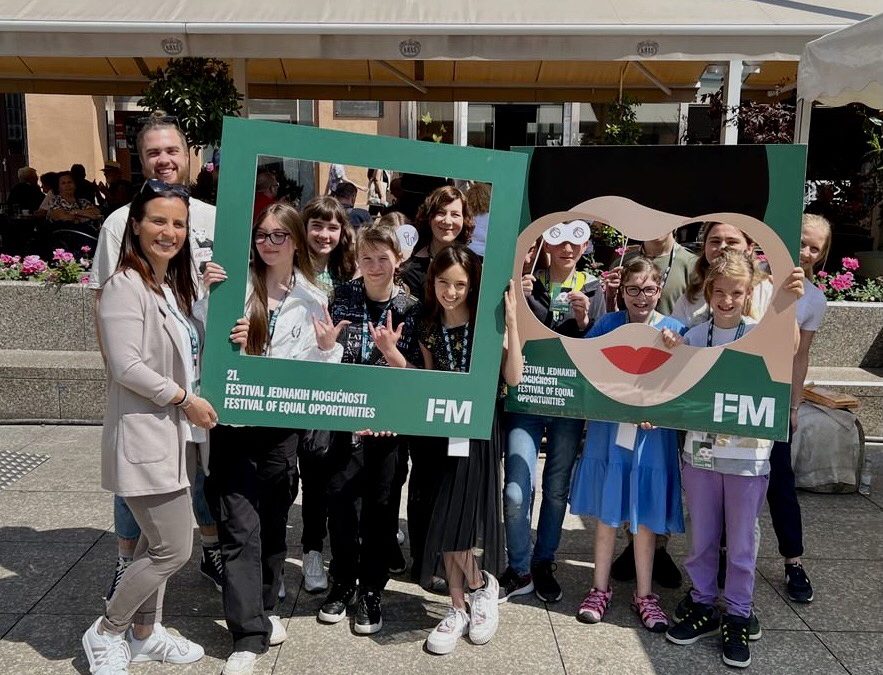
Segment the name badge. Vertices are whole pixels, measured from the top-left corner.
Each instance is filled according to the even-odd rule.
[[[448,446],[448,457],[469,457],[469,450],[470,440],[467,438],[450,438]]]
[[[708,442],[693,441],[692,448],[692,465],[697,468],[713,470],[714,466],[714,460],[712,444]]]
[[[629,423],[619,423],[617,426],[617,430],[615,440],[617,446],[633,451],[635,447],[636,442],[637,426]]]

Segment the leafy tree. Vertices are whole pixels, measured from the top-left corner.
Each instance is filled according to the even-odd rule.
[[[607,105],[607,111],[603,134],[603,143],[610,145],[634,145],[638,144],[642,129],[637,121],[636,109],[640,104],[633,101],[628,96],[624,96],[619,100]]]
[[[241,108],[242,95],[237,91],[226,62],[219,59],[186,57],[177,59],[170,59],[165,69],[160,68],[149,75],[149,83],[142,98],[137,103],[152,111],[161,110],[178,118],[178,123],[193,148],[220,144],[223,116],[237,114]]]

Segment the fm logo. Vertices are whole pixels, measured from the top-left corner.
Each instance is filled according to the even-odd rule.
[[[426,422],[432,422],[437,415],[443,415],[445,423],[469,424],[471,420],[472,405],[472,401],[467,400],[459,401],[453,399],[429,398],[427,403]]]
[[[740,425],[750,425],[756,427],[763,426],[769,428],[774,427],[775,399],[771,397],[761,397],[757,405],[753,396],[725,393],[715,393],[713,418],[713,422],[724,422],[724,415],[736,416],[736,423]]]

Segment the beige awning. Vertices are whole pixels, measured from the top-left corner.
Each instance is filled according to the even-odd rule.
[[[108,2],[104,0],[0,0],[0,88],[6,91],[135,95],[141,92],[148,70],[163,64],[169,56],[211,56],[248,59],[249,96],[260,98],[332,98],[400,100],[608,100],[622,87],[640,100],[691,100],[698,77],[708,63],[742,59],[761,63],[761,72],[746,80],[746,89],[760,92],[793,82],[795,64],[806,42],[862,19],[879,7],[880,0],[831,0],[824,2],[772,0],[565,0],[544,3],[534,0],[354,1],[280,3],[276,0],[158,0],[152,3]],[[625,61],[638,61],[623,71]]]

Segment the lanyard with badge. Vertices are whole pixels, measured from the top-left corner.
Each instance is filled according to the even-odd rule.
[[[192,384],[192,391],[198,394],[200,385],[199,370],[199,338],[195,329],[191,324],[179,311],[172,303],[166,300],[167,306],[172,315],[185,329],[189,337],[194,374],[194,380]]]
[[[669,258],[666,269],[661,276],[660,283],[660,288],[664,289],[667,279],[671,271],[673,264],[673,259],[675,251],[675,245],[674,243],[670,252]],[[642,255],[645,255],[644,249],[642,243],[641,250]]]
[[[569,293],[573,290],[573,286],[577,272],[575,269],[561,285],[558,292],[555,297],[551,299],[550,306],[550,310],[553,315],[553,320],[557,322],[562,317],[570,313],[571,309],[569,298]],[[547,275],[550,294],[552,291],[552,285],[551,278]]]
[[[367,308],[367,298],[363,303],[363,318],[361,328],[361,340],[360,344],[361,352],[361,363],[368,363],[375,346],[374,342],[370,335],[368,327],[369,319]],[[394,288],[392,293],[386,305],[383,309],[375,325],[379,327],[385,324],[387,313],[389,312],[393,299],[397,296],[398,289]]]
[[[263,352],[263,356],[268,356],[270,352],[273,338],[278,318],[281,313],[283,306],[295,283],[295,278],[293,274],[284,294],[277,304],[275,310],[268,310],[268,335]]]
[[[713,347],[713,339],[714,323],[713,319],[709,321],[709,326],[707,336],[707,347]],[[740,319],[740,322],[737,328],[735,336],[733,342],[739,339],[743,336],[745,329],[745,323],[744,319]]]

